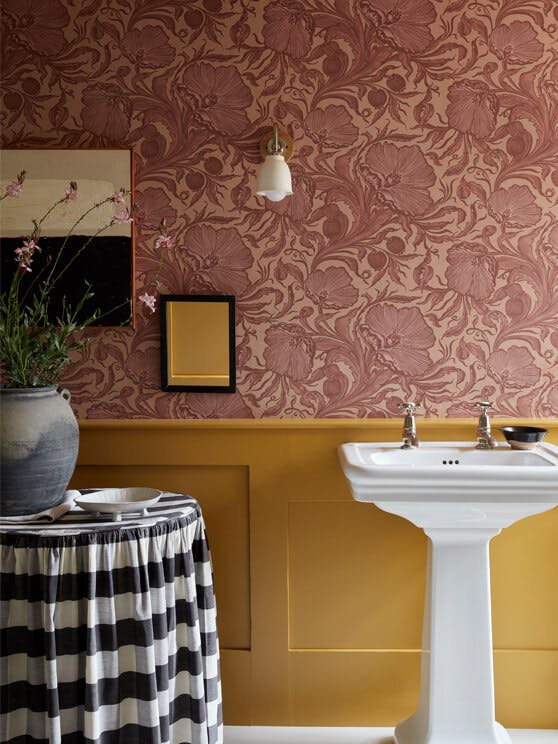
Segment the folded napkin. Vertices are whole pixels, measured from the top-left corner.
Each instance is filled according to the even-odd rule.
[[[81,491],[75,490],[66,491],[62,502],[50,508],[34,514],[15,516],[0,516],[0,523],[8,523],[13,524],[17,523],[40,522],[50,523],[56,521],[68,512],[74,504],[74,497],[79,497]]]

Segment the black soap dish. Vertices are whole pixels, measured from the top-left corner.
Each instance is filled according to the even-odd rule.
[[[520,449],[525,450],[534,449],[543,438],[548,431],[543,428],[528,426],[505,426],[499,428],[506,440],[513,449]]]

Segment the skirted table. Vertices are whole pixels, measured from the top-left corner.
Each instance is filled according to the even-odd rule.
[[[222,744],[222,719],[218,637],[211,564],[202,514],[196,500],[177,494],[164,494],[145,517],[125,515],[118,524],[75,508],[52,525],[0,525],[0,741],[6,744],[177,744]]]

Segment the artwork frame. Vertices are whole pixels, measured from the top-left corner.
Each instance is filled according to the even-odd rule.
[[[172,295],[160,295],[161,343],[161,385],[163,390],[170,392],[195,392],[232,393],[236,391],[236,360],[235,297],[231,295]]]
[[[72,235],[65,250],[69,254],[91,237],[91,242],[57,286],[52,305],[54,319],[55,309],[61,302],[76,303],[82,297],[84,280],[91,281],[94,296],[90,305],[99,307],[103,316],[86,329],[133,327],[136,309],[135,257],[136,251],[136,237],[134,223],[115,223],[95,236],[98,228],[109,223],[115,212],[134,203],[134,159],[132,148],[3,148],[0,152],[0,183],[3,187],[25,169],[26,175],[22,193],[16,198],[4,199],[1,203],[0,259],[2,272],[2,292],[7,288],[14,270],[13,251],[23,238],[33,230],[32,219],[39,219],[65,192],[71,180],[77,183],[77,198],[56,208],[41,226],[40,246],[44,249],[34,257],[34,276],[57,255],[69,231]],[[72,229],[76,220],[92,204],[118,192],[121,188],[129,192],[125,205],[107,204],[96,210],[76,228]],[[88,313],[87,307],[83,312],[84,318]]]

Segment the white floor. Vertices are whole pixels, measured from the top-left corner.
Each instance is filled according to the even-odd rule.
[[[393,744],[393,729],[389,728],[310,727],[224,726],[224,744]],[[513,744],[558,744],[558,730],[509,730]]]

